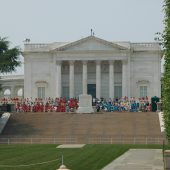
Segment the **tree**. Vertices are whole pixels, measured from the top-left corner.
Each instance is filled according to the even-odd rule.
[[[19,60],[20,51],[18,47],[13,48],[9,49],[9,46],[10,42],[5,38],[1,38],[0,36],[0,73],[8,73],[14,71],[15,71],[16,67],[19,66],[20,66],[21,62]]]
[[[164,117],[165,129],[166,135],[170,142],[170,0],[164,0],[164,5],[165,17],[164,22],[165,26],[163,34],[163,40],[164,56],[165,60],[164,69],[163,86],[163,111]]]

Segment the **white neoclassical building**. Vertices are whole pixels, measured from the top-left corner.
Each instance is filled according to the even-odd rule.
[[[131,97],[160,96],[161,90],[161,49],[159,44],[155,42],[153,43],[142,43],[120,42],[112,42],[101,39],[94,36],[88,36],[77,41],[71,42],[58,42],[46,44],[36,44],[26,43],[23,54],[25,66],[24,69],[24,97],[31,97],[35,98],[40,97],[77,97],[81,94],[90,94],[94,97],[101,98],[99,97],[110,98],[125,96]]]

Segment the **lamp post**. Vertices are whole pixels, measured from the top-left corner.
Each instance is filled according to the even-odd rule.
[[[62,163],[63,164],[59,167],[60,168],[55,170],[69,170],[71,169],[67,169],[67,168],[63,163],[64,163],[64,159],[62,154]]]
[[[62,165],[59,167],[60,168],[55,170],[69,170],[71,169],[66,169],[68,168],[64,165]]]

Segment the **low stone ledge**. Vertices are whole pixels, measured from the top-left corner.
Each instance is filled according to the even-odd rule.
[[[2,115],[0,119],[0,134],[1,134],[8,121],[10,117],[10,113],[7,113],[7,112],[3,114]]]
[[[64,145],[60,145],[55,148],[82,148],[86,145],[84,144],[62,144]]]
[[[159,120],[160,124],[160,128],[161,132],[164,132],[165,130],[163,118],[163,112],[158,112]]]

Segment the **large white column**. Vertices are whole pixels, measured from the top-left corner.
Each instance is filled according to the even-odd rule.
[[[51,72],[50,87],[51,87],[50,90],[50,94],[52,95],[49,95],[53,98],[56,98],[57,94],[57,84],[56,86],[57,82],[57,74],[56,76],[57,72],[56,59],[54,56],[51,60],[50,72]]]
[[[61,89],[62,91],[61,86],[61,66],[62,62],[60,61],[56,61],[56,75],[57,73],[56,78],[56,88],[57,86],[56,91],[56,97],[59,97],[57,98],[61,97]]]
[[[128,69],[127,67],[128,72],[127,70],[128,77],[127,75],[128,80],[127,91],[127,95],[129,98],[132,97],[131,94],[131,89],[130,91],[131,85],[131,63],[130,56],[128,56],[128,64],[127,62],[128,66],[127,65]]]
[[[87,61],[83,61],[83,94],[87,94]]]
[[[96,61],[96,98],[100,99],[101,95],[101,61]]]
[[[109,61],[109,96],[111,99],[114,98],[114,61],[110,60],[112,61]]]
[[[127,78],[127,61],[126,60],[122,60],[122,96],[127,96],[127,85],[128,87]]]
[[[69,74],[69,97],[72,98],[74,97],[74,61],[69,61],[69,71],[70,69]]]
[[[24,67],[24,98],[29,98],[33,97],[32,95],[32,91],[33,87],[32,89],[33,84],[32,79],[32,62],[30,58],[24,57],[24,64],[25,62]],[[37,95],[36,93],[35,95]]]

